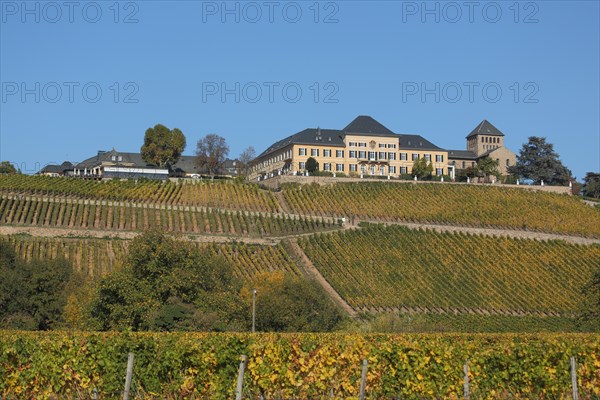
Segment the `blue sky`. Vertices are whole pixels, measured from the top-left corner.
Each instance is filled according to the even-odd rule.
[[[530,135],[544,136],[552,143],[563,161],[580,181],[587,171],[600,171],[600,9],[598,1],[449,2],[375,1],[289,1],[225,2],[217,1],[29,2],[0,0],[0,44],[0,159],[12,161],[30,174],[48,163],[83,160],[101,150],[139,151],[145,130],[158,123],[182,129],[187,138],[186,154],[193,154],[197,140],[211,132],[227,138],[233,158],[251,144],[259,153],[275,141],[308,127],[341,129],[359,114],[370,115],[397,133],[418,133],[442,148],[465,149],[465,136],[483,119],[487,119],[506,134],[506,146],[517,152]]]

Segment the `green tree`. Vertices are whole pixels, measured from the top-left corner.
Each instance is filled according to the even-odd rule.
[[[559,159],[559,155],[555,152],[552,144],[546,142],[546,138],[531,136],[523,146],[517,158],[516,164],[509,168],[509,173],[516,175],[521,179],[533,181],[534,184],[540,184],[542,180],[549,185],[567,185],[572,176],[570,170],[565,167]]]
[[[171,130],[164,125],[158,124],[152,128],[148,128],[145,133],[143,146],[141,148],[141,156],[145,162],[163,167],[174,164],[178,161],[186,146],[186,139],[183,133],[179,129],[175,128]]]
[[[493,176],[497,179],[499,179],[501,175],[499,169],[499,162],[488,157],[484,157],[477,161],[476,168],[479,174],[483,176],[486,181],[489,177]]]
[[[600,173],[588,172],[584,179],[584,183],[582,189],[584,196],[596,198],[600,198]]]
[[[423,157],[421,157],[413,163],[412,174],[413,178],[415,176],[419,179],[423,179],[427,177],[431,176],[432,172],[433,172],[433,168],[432,164],[427,162],[427,160]]]
[[[310,175],[314,175],[319,169],[319,165],[316,159],[312,157],[309,157],[306,162],[305,167],[307,171],[308,171]]]
[[[202,252],[191,243],[173,238],[156,231],[149,231],[133,239],[126,262],[120,270],[101,280],[89,306],[89,311],[92,321],[92,328],[103,330],[192,330],[211,330],[244,329],[247,324],[247,312],[239,298],[239,290],[241,286],[233,276],[230,268],[223,258],[211,256],[208,252]]]
[[[196,165],[202,170],[206,170],[212,178],[219,171],[229,154],[229,147],[224,138],[216,134],[209,134],[197,142],[196,157]]]
[[[26,264],[17,258],[13,248],[8,242],[0,241],[0,303],[0,326],[7,328],[35,330],[46,330],[59,326],[63,321],[63,310],[66,303],[68,284],[72,276],[72,267],[64,260],[40,260],[34,259]]]
[[[0,174],[14,174],[19,173],[17,169],[15,168],[13,164],[8,161],[3,161],[1,162],[0,163]]]
[[[336,328],[343,320],[343,316],[338,308],[316,282],[300,277],[285,273],[281,271],[262,274],[251,283],[244,286],[241,293],[249,306],[251,305],[253,288],[257,290],[256,301],[256,326],[258,331],[297,332],[315,332],[330,331]]]

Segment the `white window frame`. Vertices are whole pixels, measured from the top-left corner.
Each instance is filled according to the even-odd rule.
[[[306,156],[307,154],[307,148],[299,148],[299,156]]]
[[[336,150],[336,157],[339,158],[344,158],[344,150]]]
[[[342,164],[336,163],[336,172],[344,172],[344,164]]]
[[[331,157],[331,150],[329,149],[324,149],[323,152],[323,157]]]
[[[317,149],[313,148],[312,150],[311,148],[311,157],[319,157],[319,149]]]

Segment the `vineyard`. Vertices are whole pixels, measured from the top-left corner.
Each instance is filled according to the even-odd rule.
[[[572,196],[499,187],[487,186],[424,184],[389,184],[384,182],[339,183],[331,185],[300,185],[288,184],[283,186],[283,193],[285,200],[294,213],[298,214],[382,220],[395,220],[453,225],[484,226],[514,229],[521,229],[595,237],[600,237],[600,210],[590,207]]]
[[[188,398],[230,399],[235,397],[235,386],[240,355],[248,356],[243,393],[243,398],[357,398],[359,391],[362,359],[368,362],[365,390],[367,398],[438,399],[463,399],[463,365],[467,359],[471,399],[571,399],[570,356],[576,356],[579,394],[583,400],[600,397],[600,342],[597,335],[460,335],[456,334],[440,335],[258,334],[109,333],[13,332],[1,331],[0,336],[0,397],[7,399],[24,398],[92,398],[96,389],[100,398],[122,398],[124,374],[128,351],[135,354],[132,388],[132,397],[173,399]]]
[[[78,178],[66,178],[39,176],[15,175],[1,175],[0,180],[0,191],[5,194],[9,193],[45,196],[57,196],[90,199],[149,203],[225,208],[233,210],[272,212],[278,212],[278,205],[272,193],[260,189],[255,185],[236,183],[228,181],[223,182],[187,181],[180,182],[144,180],[114,180],[104,181],[86,180]]]
[[[451,233],[439,233],[427,230],[412,230],[398,226],[385,227],[372,225],[361,229],[313,236],[299,239],[299,244],[327,280],[354,309],[368,311],[414,309],[429,312],[467,312],[484,310],[500,314],[517,315],[536,312],[568,314],[574,312],[582,297],[581,289],[590,278],[600,259],[600,245],[585,246],[570,244],[560,241],[541,241]]]
[[[249,213],[241,211],[219,211],[212,209],[192,208],[192,212],[183,207],[173,207],[149,205],[102,205],[92,201],[57,198],[52,199],[5,197],[0,199],[0,224],[61,228],[131,231],[138,231],[156,227],[164,231],[195,234],[213,234],[247,236],[282,236],[334,229],[336,225],[319,219],[299,217],[294,219],[288,216],[271,216],[261,213]]]
[[[6,236],[0,236],[0,240],[5,240],[13,245],[18,256],[24,261],[29,261],[33,259],[62,258],[67,260],[73,265],[74,269],[90,277],[100,276],[112,272],[126,255],[130,241],[113,239],[59,238],[43,238],[20,235],[10,235]],[[301,274],[298,267],[286,252],[282,245],[271,246],[251,245],[242,243],[236,244],[198,243],[199,247],[213,255],[221,255],[231,265],[236,276],[245,280],[251,280],[254,276],[264,272],[269,272],[280,270],[297,275]]]

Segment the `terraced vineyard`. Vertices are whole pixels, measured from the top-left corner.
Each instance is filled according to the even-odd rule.
[[[65,196],[89,199],[101,199],[119,201],[153,203],[175,205],[184,205],[225,208],[236,210],[274,212],[278,211],[278,205],[272,193],[260,189],[255,185],[234,183],[230,181],[219,182],[193,181],[181,182],[142,180],[121,180],[99,181],[76,178],[17,175],[0,175],[0,191],[5,193],[26,194],[37,194],[47,196]]]
[[[106,274],[118,267],[120,261],[127,255],[127,251],[130,241],[114,239],[64,238],[44,238],[21,235],[0,236],[0,240],[7,241],[13,245],[19,258],[25,261],[33,259],[46,258],[54,259],[59,257],[67,259],[73,265],[75,269],[90,277],[94,277]],[[223,256],[232,266],[236,275],[242,279],[250,279],[256,274],[281,270],[297,275],[300,274],[298,267],[289,256],[282,245],[268,246],[240,244],[197,243],[198,246],[212,254]]]
[[[483,309],[499,313],[539,312],[568,314],[574,312],[581,298],[581,287],[587,282],[600,261],[600,245],[587,246],[568,244],[561,241],[540,241],[415,230],[397,226],[385,227],[372,225],[362,229],[326,234],[299,239],[299,244],[327,280],[354,309],[374,310],[410,308],[419,310],[436,309],[447,312],[464,312]]]
[[[359,183],[339,183],[332,185],[283,185],[283,195],[292,212],[302,214],[366,219],[395,220],[414,222],[425,222],[454,225],[486,226],[554,232],[593,237],[600,237],[600,210],[588,206],[571,196],[548,193],[488,186],[437,184],[390,184],[386,182],[364,182]]]
[[[249,214],[241,211],[221,211],[197,209],[190,211],[180,207],[146,205],[142,207],[133,205],[101,205],[94,201],[73,200],[60,198],[54,199],[30,198],[1,198],[0,203],[0,224],[34,226],[42,227],[125,231],[138,231],[150,228],[157,228],[170,232],[201,234],[214,234],[248,236],[282,236],[334,229],[336,225],[319,219],[305,218],[274,217],[256,213]]]

